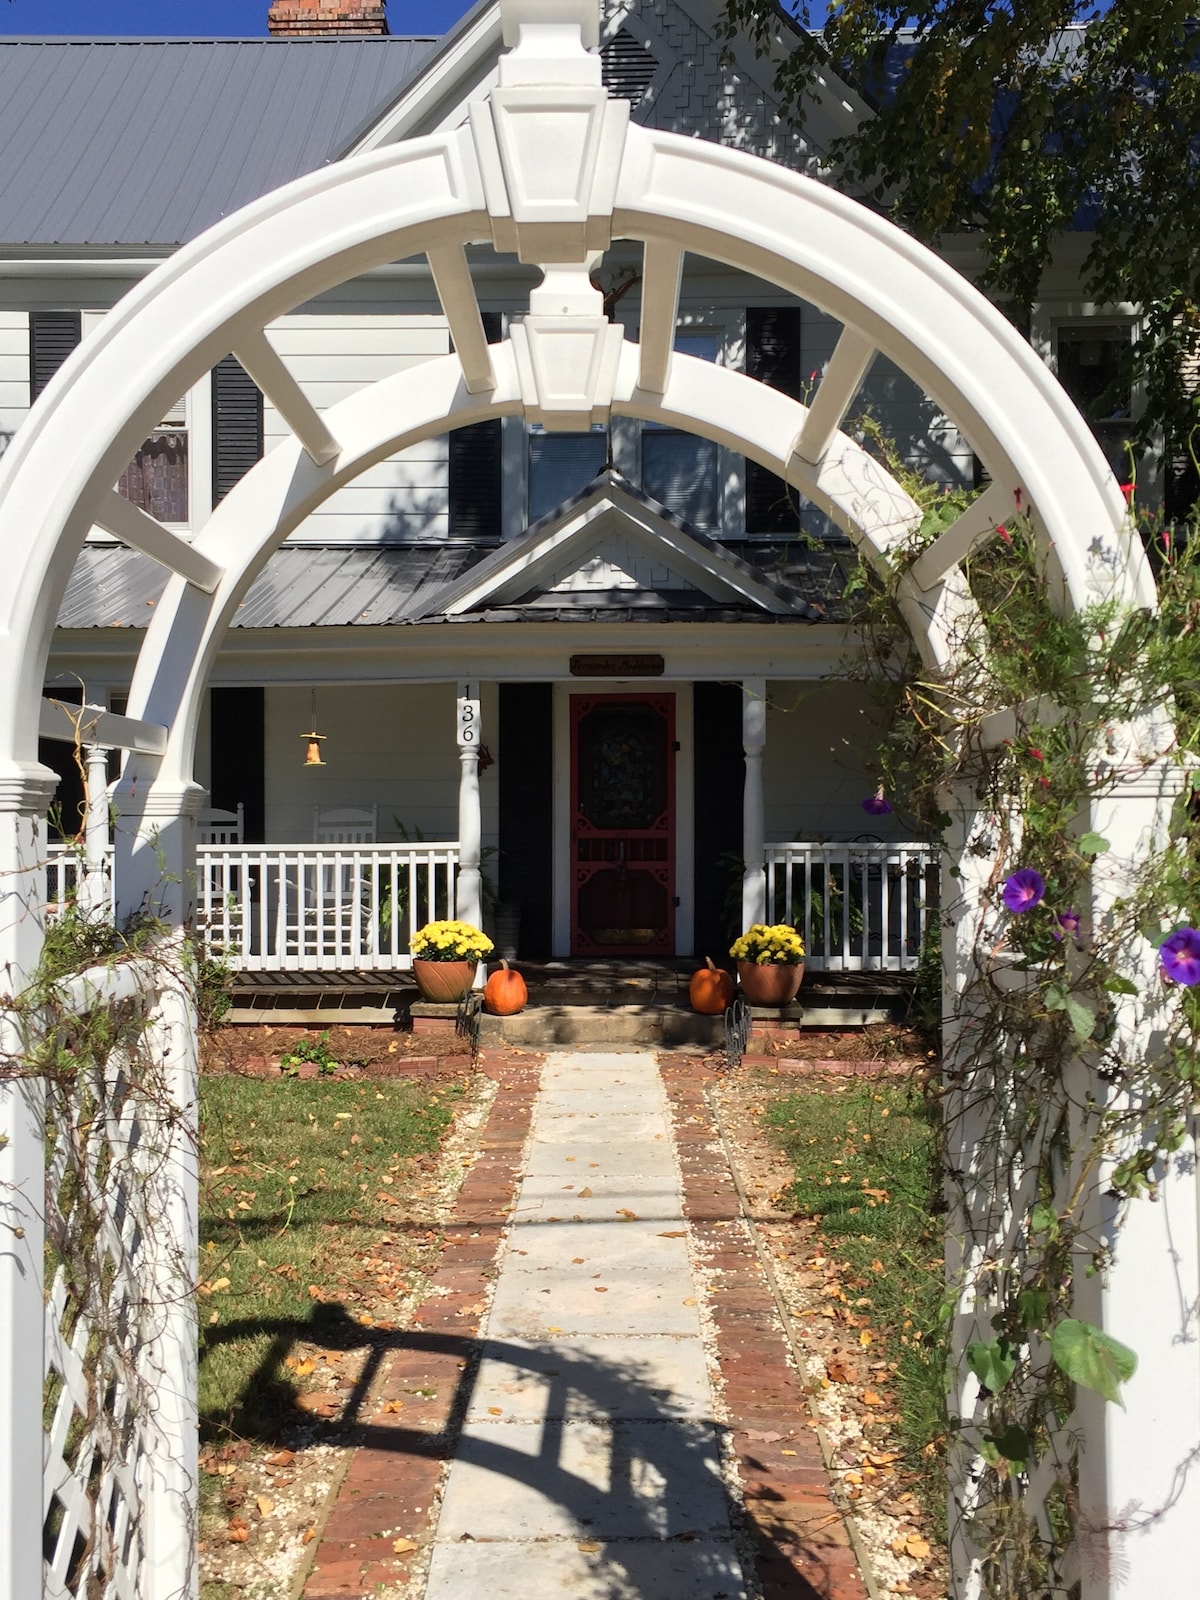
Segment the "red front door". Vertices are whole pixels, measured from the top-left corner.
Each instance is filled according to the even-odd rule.
[[[675,935],[674,787],[674,697],[673,693],[617,695],[585,694],[571,696],[571,946],[573,955],[674,955]]]

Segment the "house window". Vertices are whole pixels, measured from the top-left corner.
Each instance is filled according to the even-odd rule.
[[[1085,324],[1059,325],[1056,331],[1056,363],[1059,380],[1089,423],[1116,475],[1124,481],[1130,470],[1128,446],[1133,416],[1131,361],[1132,326],[1129,322],[1103,323],[1088,320]]]
[[[531,524],[551,512],[582,490],[603,470],[609,456],[608,430],[601,426],[584,433],[548,433],[536,425],[528,436],[528,519]]]
[[[748,375],[795,399],[806,399],[806,386],[802,366],[802,318],[800,306],[747,309],[746,368]],[[795,536],[801,528],[799,496],[779,476],[755,462],[746,461],[746,530],[749,535]]]
[[[118,492],[162,523],[186,523],[189,519],[187,398],[172,408],[137,452],[118,480]]]
[[[674,428],[647,422],[642,427],[641,450],[642,487],[646,493],[699,531],[717,533],[719,522],[718,447],[715,442]],[[720,348],[720,336],[717,332],[688,330],[677,333],[674,347],[679,353],[716,363]]]

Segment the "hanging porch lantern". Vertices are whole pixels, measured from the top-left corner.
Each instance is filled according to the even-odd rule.
[[[304,762],[304,767],[320,767],[325,765],[321,755],[320,744],[327,737],[317,732],[316,699],[316,692],[315,687],[312,691],[311,714],[311,731],[301,735],[302,739],[306,741],[306,752]]]

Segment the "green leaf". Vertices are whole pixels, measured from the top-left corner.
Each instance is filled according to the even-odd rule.
[[[1127,979],[1114,974],[1106,980],[1103,987],[1108,993],[1136,996],[1141,992],[1138,985]]]
[[[1070,993],[1058,985],[1051,985],[1046,990],[1045,1003],[1048,1011],[1064,1011],[1067,1015],[1075,1035],[1082,1041],[1090,1038],[1094,1031],[1096,1023],[1095,1013]]]
[[[1030,1215],[1030,1224],[1032,1231],[1040,1233],[1048,1233],[1052,1238],[1057,1236],[1059,1229],[1058,1213],[1051,1207],[1043,1203],[1038,1203],[1033,1208]]]
[[[1039,1327],[1044,1324],[1049,1304],[1049,1296],[1046,1290],[1029,1287],[1020,1291],[1017,1301],[1017,1309],[1023,1326],[1027,1329]]]
[[[1031,1442],[1026,1431],[1014,1424],[1007,1427],[1001,1432],[988,1436],[988,1440],[998,1453],[1019,1469],[1023,1469],[1028,1462],[1031,1454]]]
[[[1120,1384],[1131,1378],[1137,1368],[1137,1356],[1134,1352],[1093,1325],[1073,1319],[1065,1319],[1054,1328],[1051,1340],[1051,1351],[1056,1364],[1073,1382],[1101,1393],[1108,1400],[1121,1405]]]
[[[1082,835],[1078,843],[1078,848],[1083,854],[1095,857],[1104,853],[1110,849],[1110,842],[1101,835],[1092,830]]]
[[[969,1366],[985,1387],[993,1394],[1000,1392],[1008,1383],[1016,1369],[1016,1358],[1010,1354],[1007,1340],[994,1340],[989,1343],[975,1341],[968,1345],[966,1354]]]

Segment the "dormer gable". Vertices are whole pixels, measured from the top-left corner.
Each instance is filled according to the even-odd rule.
[[[626,608],[632,603],[705,611],[730,610],[806,620],[822,620],[805,599],[719,544],[694,531],[609,469],[564,507],[530,527],[523,535],[490,553],[467,573],[427,599],[422,607],[425,616],[463,617],[510,607],[569,609],[573,603],[593,610],[612,603]]]

